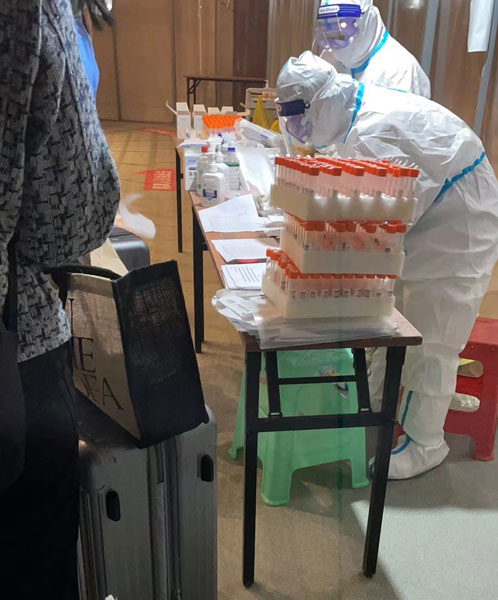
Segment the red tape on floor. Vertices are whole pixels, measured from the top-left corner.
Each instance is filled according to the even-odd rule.
[[[146,191],[162,191],[171,192],[176,190],[176,174],[174,169],[157,169],[153,170],[141,171],[140,174],[145,174],[145,178],[143,190]]]
[[[171,130],[167,130],[155,128],[144,128],[143,131],[155,134],[169,137],[174,138],[176,137],[176,132]]]

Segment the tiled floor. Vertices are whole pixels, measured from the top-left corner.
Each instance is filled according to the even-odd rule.
[[[221,286],[209,258],[205,262],[206,345],[199,361],[206,400],[215,413],[219,428],[218,461],[219,600],[259,599],[268,600],[492,600],[498,599],[498,475],[496,462],[482,463],[472,461],[468,439],[450,436],[451,455],[443,466],[424,476],[411,481],[393,483],[389,485],[378,573],[371,581],[360,575],[369,489],[350,490],[347,464],[327,465],[297,472],[294,477],[291,502],[287,507],[271,508],[258,503],[256,585],[248,591],[241,584],[241,564],[242,462],[229,459],[228,450],[234,425],[242,368],[242,354],[237,335],[226,321],[211,309],[208,299]],[[176,248],[175,192],[143,192],[144,169],[174,168],[174,137],[143,131],[151,125],[106,123],[105,128],[121,177],[123,194],[138,193],[142,195],[132,207],[154,221],[158,232],[150,244],[152,261],[178,259],[188,310],[192,317],[191,217],[186,199],[184,203],[184,253],[178,256]]]

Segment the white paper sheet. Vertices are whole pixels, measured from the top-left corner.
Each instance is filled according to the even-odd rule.
[[[471,0],[468,42],[468,52],[486,52],[488,49],[493,13],[494,0]]]
[[[235,239],[213,240],[213,244],[226,263],[231,263],[255,260],[266,260],[266,253],[269,248],[278,248],[278,244],[274,240],[265,238],[259,239],[250,238],[248,239]]]
[[[216,206],[200,211],[199,216],[203,228],[205,232],[246,232],[263,230],[268,223],[267,217],[259,217],[254,202],[252,195],[248,194],[233,198]]]
[[[255,264],[237,265],[224,265],[221,267],[224,280],[226,289],[233,289],[260,290],[262,278],[266,268],[266,263],[253,263]]]

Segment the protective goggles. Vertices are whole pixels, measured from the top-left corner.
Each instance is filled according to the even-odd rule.
[[[310,122],[303,123],[304,116],[310,105],[302,100],[297,100],[286,102],[276,102],[277,110],[279,117],[281,131],[284,130],[298,142],[303,144],[310,140],[312,130],[312,126]]]
[[[328,50],[332,48],[344,48],[350,45],[354,38],[358,33],[358,26],[357,21],[362,17],[362,11],[359,5],[333,3],[329,0],[321,0],[315,28],[315,44],[322,50]]]

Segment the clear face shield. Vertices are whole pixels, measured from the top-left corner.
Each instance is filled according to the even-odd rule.
[[[329,50],[339,48],[344,48],[350,45],[355,37],[358,33],[358,21],[362,15],[362,11],[360,5],[350,4],[343,4],[337,3],[332,0],[320,0],[320,4],[315,27],[314,48],[315,52]]]
[[[312,131],[312,126],[310,122],[303,122],[307,110],[310,106],[302,100],[298,100],[287,102],[279,102],[277,98],[276,105],[279,118],[281,132],[285,132],[300,144],[304,144],[309,141]]]

